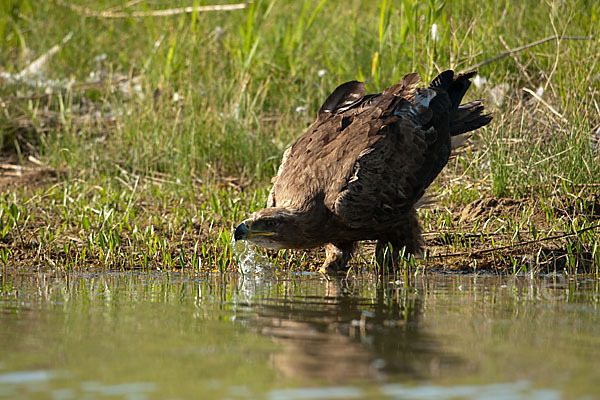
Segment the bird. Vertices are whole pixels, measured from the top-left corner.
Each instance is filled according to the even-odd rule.
[[[326,274],[339,274],[347,272],[349,262],[359,242],[367,240],[376,241],[375,251],[376,261],[386,269],[398,265],[401,257],[411,254],[419,258],[423,253],[422,228],[416,211],[427,199],[426,190],[446,165],[453,149],[465,143],[473,131],[488,124],[493,119],[480,100],[460,104],[476,72],[458,74],[448,69],[435,77],[427,87],[422,87],[419,73],[406,74],[399,82],[377,94],[365,94],[364,82],[352,81],[341,84],[327,98],[319,110],[315,122],[284,153],[277,174],[273,179],[266,207],[252,214],[235,228],[234,240],[247,240],[256,245],[271,249],[309,249],[325,246],[326,257],[319,271]]]

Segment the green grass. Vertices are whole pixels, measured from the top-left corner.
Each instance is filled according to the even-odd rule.
[[[600,157],[589,140],[600,123],[597,96],[600,85],[599,4],[595,1],[547,2],[479,1],[296,1],[292,2],[254,1],[246,10],[157,17],[116,19],[85,17],[57,1],[37,2],[26,0],[3,2],[0,6],[0,71],[16,74],[72,32],[72,36],[48,62],[43,77],[75,85],[48,90],[0,79],[0,144],[9,162],[26,166],[30,155],[45,163],[58,177],[31,186],[28,181],[3,187],[0,214],[0,259],[4,265],[69,269],[98,265],[110,268],[196,268],[218,270],[232,268],[234,256],[229,246],[231,226],[265,203],[271,178],[285,149],[302,133],[324,99],[338,84],[351,79],[366,80],[367,91],[376,92],[394,83],[407,72],[418,71],[426,81],[447,67],[462,70],[507,50],[503,43],[512,48],[552,35],[596,36],[595,40],[548,42],[486,65],[478,71],[489,80],[482,88],[471,87],[468,99],[485,98],[495,121],[476,135],[471,146],[454,159],[432,189],[440,195],[436,210],[423,212],[426,232],[443,236],[448,253],[464,252],[552,236],[560,232],[574,235],[526,248],[536,254],[547,245],[565,252],[569,271],[578,271],[580,255],[586,253],[588,270],[599,266],[598,230],[578,231],[598,223],[598,210],[589,212],[600,183]],[[519,200],[523,205],[516,213],[480,216],[467,222],[456,219],[465,204],[483,197],[505,197]],[[135,10],[165,9],[207,2],[161,1],[134,5]],[[520,253],[511,253],[494,262],[520,270],[528,268]],[[274,256],[276,264],[305,269],[307,263],[301,252],[298,257]],[[126,3],[113,1],[72,2],[99,11]],[[489,94],[506,84],[506,91],[501,105],[491,103]],[[446,240],[445,236],[482,234],[477,240]],[[542,86],[544,103],[535,100],[524,88],[534,92]],[[432,38],[432,24],[437,26],[437,39]]]

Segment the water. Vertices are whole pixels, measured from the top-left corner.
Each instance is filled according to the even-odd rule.
[[[254,246],[247,240],[236,240],[232,238],[230,245],[235,254],[239,272],[245,276],[258,276],[271,275],[273,271],[269,266],[269,261],[267,257],[256,253]]]
[[[598,279],[577,279],[444,276],[421,277],[404,282],[382,284],[371,278],[328,282],[310,275],[255,279],[238,276],[121,273],[91,273],[80,275],[9,274],[0,278],[0,399],[179,399],[190,398],[269,399],[600,399],[600,291]]]

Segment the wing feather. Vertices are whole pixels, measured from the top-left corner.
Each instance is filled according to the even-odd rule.
[[[350,81],[338,86],[330,96],[326,100],[319,111],[319,114],[342,111],[351,107],[359,102],[363,99],[365,93],[364,82]]]
[[[451,147],[448,124],[448,118],[444,119],[432,111],[445,108],[446,116],[451,106],[447,94],[430,89],[420,89],[412,94],[412,102],[406,101],[398,105],[389,121],[379,132],[383,139],[375,143],[370,151],[362,154],[356,161],[352,177],[335,200],[334,213],[349,227],[357,229],[375,229],[379,226],[389,226],[394,220],[408,212],[421,198],[428,187],[448,161]]]
[[[416,88],[420,80],[418,74],[409,74],[399,83],[376,95],[364,95],[364,84],[353,81],[340,85],[325,101],[314,123],[285,153],[268,200],[268,206],[289,206],[301,209],[310,209],[316,205],[328,211],[349,228],[373,232],[393,226],[415,206],[426,190],[448,161],[451,149],[451,134],[457,135],[487,124],[492,117],[483,113],[483,108],[479,102],[458,106],[469,84],[468,75],[460,75],[454,79],[453,71],[446,71],[435,78],[428,88]],[[463,138],[456,137],[455,145]]]

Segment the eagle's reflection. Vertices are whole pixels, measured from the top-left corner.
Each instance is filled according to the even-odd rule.
[[[272,355],[273,366],[285,376],[327,380],[339,382],[348,379],[384,379],[389,375],[423,378],[438,376],[443,368],[458,366],[459,360],[443,353],[434,338],[423,332],[421,327],[422,301],[421,296],[413,290],[379,285],[372,290],[364,291],[365,283],[337,280],[326,282],[303,280],[296,282],[292,280],[283,285],[283,293],[264,293],[254,298],[250,307],[252,317],[248,321],[251,326],[275,340],[282,347]]]

